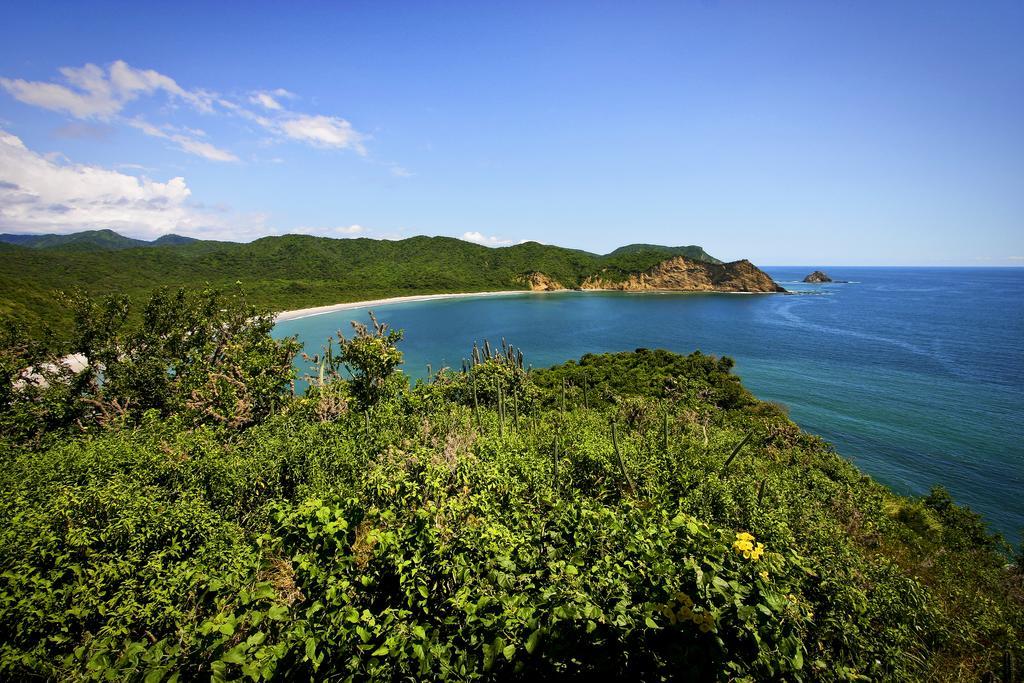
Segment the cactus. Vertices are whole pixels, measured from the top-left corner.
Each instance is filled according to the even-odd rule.
[[[627,484],[632,495],[636,498],[636,490],[632,480],[628,473],[617,442],[617,430],[614,418],[611,423],[612,437],[613,446],[620,471]]]
[[[663,431],[663,449],[666,455],[668,454],[669,450],[669,418],[667,410],[664,414]]]
[[[513,390],[512,394],[513,410],[513,418],[515,430],[518,432],[519,430],[519,414],[518,407],[517,392]]]
[[[432,367],[430,363],[427,363],[426,367],[427,369],[427,383],[431,383],[432,371]]]
[[[727,469],[743,447],[749,441],[753,435],[752,431],[746,435],[733,450],[722,467],[719,473],[720,478],[724,475]]]
[[[475,373],[471,373],[474,411],[478,430],[482,433],[482,423],[480,413]]]
[[[559,451],[559,439],[557,435],[554,442],[553,469],[553,484],[557,489],[558,479],[558,473]]]
[[[499,424],[499,437],[503,439],[504,433],[504,406],[502,386],[500,379],[497,380],[497,408]]]
[[[485,338],[483,348],[483,354],[484,360],[489,360],[492,356],[489,341]]]
[[[563,378],[561,390],[561,407],[560,409],[562,414],[564,415],[566,407],[566,382]]]

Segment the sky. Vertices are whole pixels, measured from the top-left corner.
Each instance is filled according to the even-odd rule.
[[[531,240],[604,253],[626,243],[697,244],[724,261],[747,257],[760,265],[1024,265],[1024,2],[1009,2],[568,2],[376,2],[229,3],[6,3],[0,25],[0,232],[63,233],[104,227],[147,240],[168,233],[241,241],[284,232],[396,239],[420,234],[453,236],[496,247]]]

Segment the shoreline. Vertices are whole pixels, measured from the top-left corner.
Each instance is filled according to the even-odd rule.
[[[626,290],[597,288],[591,289],[566,289],[552,290],[508,290],[477,292],[410,295],[332,304],[277,312],[274,316],[274,324],[346,310],[356,310],[375,306],[446,299],[481,297],[479,298],[526,294],[539,295],[572,291],[584,293],[588,292],[605,293],[650,294],[736,294],[745,295],[768,294],[789,294],[793,292],[758,292],[707,290],[666,290],[660,289],[638,290]]]
[[[274,323],[278,323],[341,311],[368,308],[373,306],[412,302],[457,298],[503,296],[521,294],[540,294],[544,292],[535,292],[528,290],[503,290],[499,291],[410,295],[370,300],[366,300],[334,304],[277,312],[274,316]]]

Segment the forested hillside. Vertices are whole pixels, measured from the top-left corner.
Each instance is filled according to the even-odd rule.
[[[525,274],[541,271],[568,287],[578,286],[586,277],[597,274],[609,280],[621,279],[679,253],[679,248],[642,245],[606,256],[531,242],[503,248],[490,248],[448,237],[416,237],[404,240],[336,239],[295,235],[263,238],[247,244],[200,241],[131,248],[104,249],[97,247],[110,242],[106,234],[100,242],[70,241],[62,245],[29,247],[0,244],[0,315],[8,315],[37,330],[45,323],[64,328],[68,320],[54,304],[58,292],[80,288],[93,294],[121,293],[139,301],[158,286],[241,285],[254,303],[276,310],[411,294],[510,290],[526,288]],[[686,247],[697,257],[704,253],[702,249]]]

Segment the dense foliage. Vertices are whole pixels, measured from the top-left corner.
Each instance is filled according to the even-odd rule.
[[[375,323],[334,350],[304,396],[290,397],[278,381],[275,401],[241,424],[196,418],[169,402],[102,425],[53,424],[49,437],[5,451],[0,481],[0,678],[214,679],[519,679],[605,677],[717,680],[1002,679],[1022,657],[1024,589],[1020,571],[973,513],[955,505],[941,489],[920,500],[899,497],[862,474],[818,438],[802,433],[777,406],[758,402],[731,373],[728,360],[655,351],[594,355],[547,370],[525,371],[520,354],[511,348],[477,350],[467,367],[440,371],[429,381],[356,396],[358,378],[391,365],[399,338]],[[259,317],[237,339],[239,356],[263,359],[269,339]],[[80,319],[78,339],[94,339],[95,321],[122,314],[114,301]],[[183,359],[168,345],[158,356],[171,378]],[[16,421],[18,400],[7,397],[3,419]],[[189,349],[192,337],[170,334]]]
[[[105,235],[65,241],[52,247],[15,246],[0,242],[0,314],[17,320],[38,334],[44,321],[58,322],[63,328],[69,321],[63,312],[52,305],[57,291],[79,287],[93,295],[122,294],[141,304],[154,288],[209,285],[224,288],[240,283],[253,303],[275,311],[311,306],[412,294],[512,290],[526,288],[526,275],[537,270],[572,288],[594,273],[612,281],[643,270],[677,253],[710,259],[699,247],[661,247],[642,244],[605,256],[532,242],[503,248],[491,248],[447,237],[416,237],[399,241],[364,239],[334,239],[297,235],[265,238],[246,244],[165,239],[137,245]]]
[[[96,251],[126,249],[153,246],[163,246],[190,243],[196,239],[173,234],[168,234],[151,241],[126,237],[108,229],[102,230],[90,230],[67,234],[0,234],[0,242],[36,249],[56,249],[76,251]]]
[[[74,321],[70,339],[56,346],[35,340],[9,321],[5,326],[5,345],[0,351],[0,432],[0,444],[12,449],[38,446],[46,440],[62,436],[70,429],[88,431],[103,427],[136,425],[149,410],[162,417],[176,416],[191,426],[210,423],[237,429],[262,421],[285,402],[284,390],[292,378],[292,360],[299,347],[293,339],[277,341],[270,336],[272,317],[258,312],[239,291],[229,295],[216,290],[170,292],[166,289],[157,291],[141,311],[138,325],[128,324],[132,304],[126,297],[112,296],[96,301],[76,292],[64,299]]]

